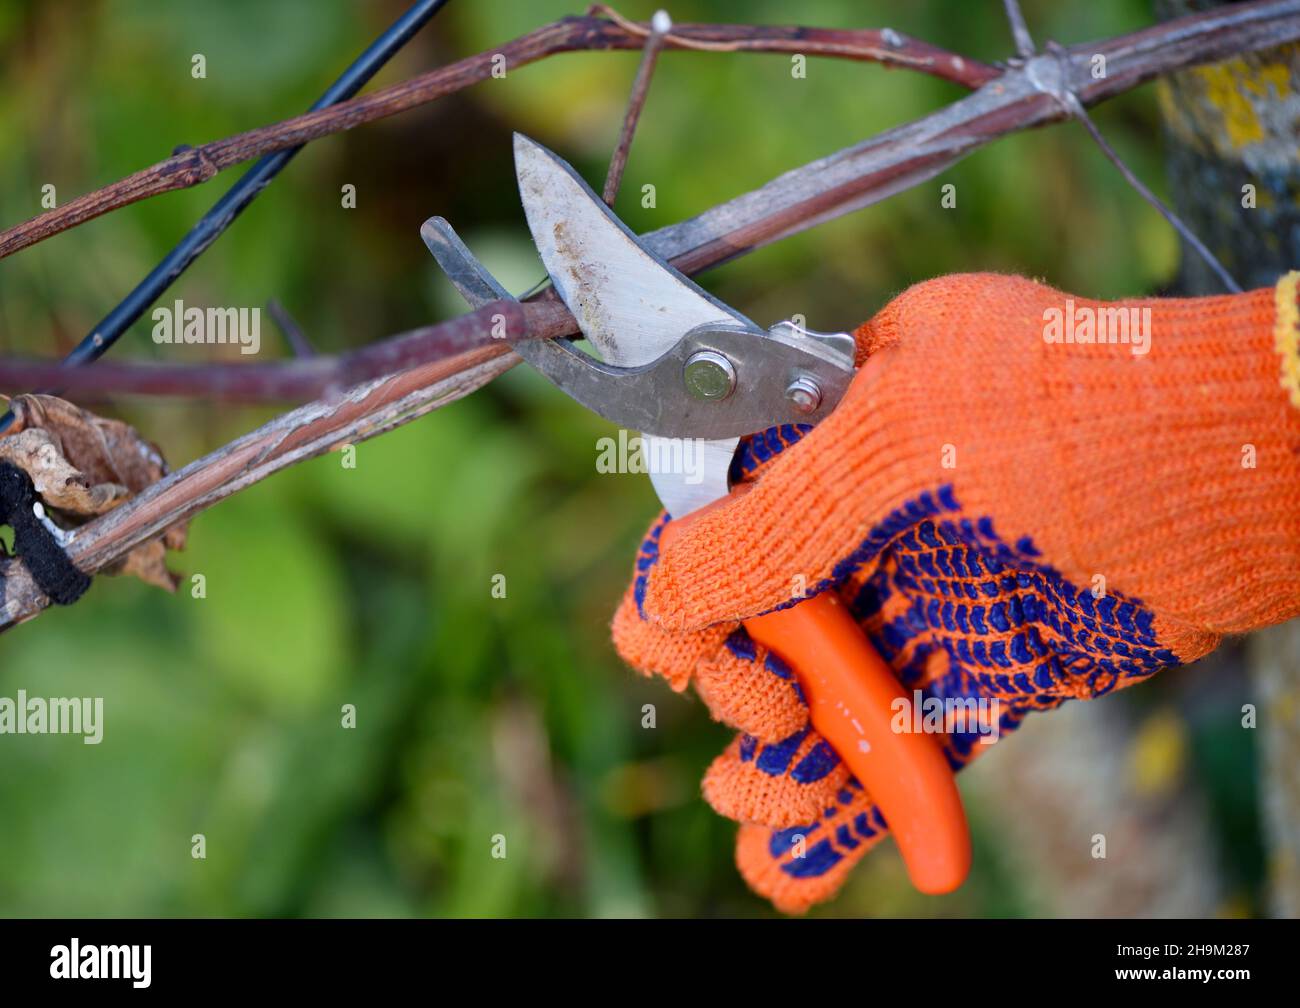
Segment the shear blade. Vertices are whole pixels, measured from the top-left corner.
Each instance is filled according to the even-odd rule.
[[[685,333],[702,325],[729,323],[748,327],[761,337],[764,333],[751,321],[707,293],[642,245],[566,161],[518,132],[514,136],[515,161],[522,202],[532,236],[556,290],[575,317],[582,332],[609,365],[632,368],[652,362],[671,349]],[[646,435],[643,446],[652,482],[665,509],[676,519],[728,494],[729,470],[739,439],[668,439]]]
[[[708,294],[668,264],[645,248],[567,163],[531,139],[516,133],[514,139],[516,170],[527,222],[544,264],[564,302],[574,314],[583,333],[607,363],[623,367],[645,365],[663,355],[685,333],[703,324],[738,323],[763,333],[754,323]]]

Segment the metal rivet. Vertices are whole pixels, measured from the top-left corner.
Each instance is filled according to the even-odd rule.
[[[812,378],[805,376],[800,376],[790,383],[785,392],[786,397],[798,412],[808,414],[815,412],[821,404],[822,394],[818,385]]]
[[[690,356],[684,366],[684,380],[688,392],[697,399],[714,401],[724,399],[733,391],[736,385],[736,374],[733,365],[723,354],[710,350],[700,350]]]

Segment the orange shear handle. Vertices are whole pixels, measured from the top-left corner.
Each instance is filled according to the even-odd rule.
[[[897,843],[912,882],[921,893],[940,894],[956,890],[966,878],[971,864],[969,829],[952,770],[935,736],[912,731],[912,701],[834,591],[826,591],[792,606],[742,621],[749,635],[779,656],[795,673],[804,691],[813,727],[834,748],[880,810]],[[692,520],[717,505],[712,505],[666,526],[660,544],[665,547]],[[898,710],[907,712],[902,732],[892,729]]]
[[[966,818],[952,770],[934,735],[892,729],[897,710],[907,711],[905,726],[912,728],[912,701],[834,591],[827,591],[792,606],[743,621],[750,636],[778,655],[793,669],[804,690],[814,728],[834,748],[880,810],[897,843],[912,882],[921,893],[940,894],[952,891],[964,882],[971,864],[971,848]]]

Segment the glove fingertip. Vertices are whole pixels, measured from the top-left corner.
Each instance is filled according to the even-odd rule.
[[[770,772],[755,764],[754,751],[760,748],[752,737],[740,736],[711,765],[702,782],[702,791],[710,806],[722,816],[739,821],[779,828],[792,827],[815,820],[845,781],[848,772],[838,767],[815,782],[801,783],[786,774]]]
[[[855,784],[850,783],[835,802],[817,819],[805,825],[774,829],[755,824],[743,824],[737,836],[736,865],[749,886],[784,913],[803,913],[816,904],[831,899],[841,887],[852,869],[886,834],[883,822],[867,797]]]
[[[642,600],[642,610],[646,618],[671,631],[692,631],[723,622],[736,622],[779,604],[786,596],[784,579],[776,586],[765,583],[764,572],[768,566],[745,554],[746,543],[737,541],[733,529],[746,527],[744,516],[731,516],[730,512],[724,523],[715,521],[711,515],[701,519],[662,550],[658,563],[647,579]]]
[[[818,877],[803,879],[791,876],[773,856],[770,848],[773,837],[787,831],[778,831],[756,824],[742,824],[738,831],[735,849],[735,861],[737,868],[749,887],[758,895],[770,901],[777,910],[785,914],[802,915],[818,903],[828,900],[837,892],[847,871],[837,874],[835,878]]]
[[[611,635],[615,650],[622,660],[643,675],[650,676],[658,675],[666,680],[674,691],[681,692],[687,688],[698,665],[714,642],[669,634],[657,626],[641,619],[634,599],[629,591],[616,611],[611,624]]]

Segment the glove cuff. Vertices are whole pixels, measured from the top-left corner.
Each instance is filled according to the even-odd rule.
[[[1275,289],[1276,318],[1275,323],[1275,347],[1281,359],[1281,384],[1286,391],[1292,405],[1300,410],[1300,303],[1298,299],[1300,284],[1300,272],[1290,271],[1279,280]]]

